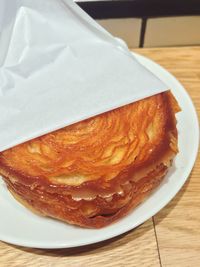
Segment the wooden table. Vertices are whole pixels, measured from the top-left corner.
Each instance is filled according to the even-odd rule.
[[[75,267],[88,267],[99,266],[103,267],[118,266],[126,266],[130,267],[134,266],[143,267],[149,266],[192,267],[196,267],[200,266],[200,169],[200,157],[198,157],[194,168],[188,181],[182,189],[172,201],[162,210],[155,216],[136,229],[116,238],[100,243],[80,248],[53,250],[46,250],[22,248],[10,245],[0,242],[0,267],[52,267],[56,266]],[[167,69],[178,78],[187,90],[192,98],[199,114],[200,114],[200,47],[181,47],[177,48],[168,48],[140,49],[134,50],[156,61]]]

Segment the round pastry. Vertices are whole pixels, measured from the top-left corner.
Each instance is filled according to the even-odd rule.
[[[0,153],[0,172],[8,188],[19,202],[40,214],[84,227],[99,228],[109,224],[124,216],[152,192],[161,182],[178,151],[177,146],[177,134],[175,113],[180,109],[172,94],[168,91],[116,109],[61,129],[17,146]]]

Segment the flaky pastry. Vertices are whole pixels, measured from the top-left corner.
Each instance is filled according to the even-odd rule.
[[[179,107],[172,94],[168,91],[113,110],[40,137],[17,146],[0,153],[0,172],[8,188],[18,201],[42,215],[52,217],[66,222],[84,227],[99,228],[109,224],[124,216],[152,192],[161,182],[178,151],[177,144],[177,134],[175,113],[179,111]]]

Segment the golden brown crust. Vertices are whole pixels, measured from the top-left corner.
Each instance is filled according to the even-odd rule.
[[[176,101],[170,92],[165,92],[103,114],[38,138],[8,150],[0,154],[0,172],[4,177],[9,189],[23,201],[42,214],[85,227],[102,227],[122,217],[131,209],[140,203],[160,182],[166,173],[171,161],[177,152],[177,135],[175,114],[179,109]]]
[[[9,190],[15,198],[17,200],[26,207],[35,213],[44,216],[49,216],[63,221],[67,221],[68,223],[77,224],[84,227],[96,228],[100,228],[105,226],[122,217],[128,213],[130,209],[136,206],[145,198],[159,185],[167,170],[167,166],[161,165],[156,168],[156,170],[150,173],[139,182],[135,184],[130,184],[129,190],[126,191],[123,196],[118,195],[114,195],[112,200],[109,201],[105,199],[98,197],[94,200],[90,201],[86,201],[82,200],[77,203],[77,201],[72,201],[72,199],[68,197],[63,195],[58,198],[51,194],[46,195],[44,199],[38,198],[38,194],[33,191],[27,194],[26,189],[21,186],[14,186],[10,183],[9,178],[3,177],[6,182]],[[93,209],[95,212],[95,216],[91,216],[87,217],[85,213],[81,213]],[[61,198],[64,201],[61,204]]]

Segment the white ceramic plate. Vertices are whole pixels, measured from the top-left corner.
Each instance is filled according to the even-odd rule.
[[[168,174],[162,183],[146,201],[140,205],[127,216],[116,223],[99,230],[88,229],[84,229],[66,224],[49,218],[45,218],[37,216],[17,202],[13,198],[6,188],[2,180],[0,178],[0,212],[1,216],[0,223],[0,239],[6,242],[27,247],[44,248],[63,248],[79,246],[90,244],[105,240],[117,236],[134,228],[142,223],[151,217],[166,205],[175,195],[180,189],[188,177],[195,161],[198,149],[199,137],[199,128],[197,116],[194,107],[190,98],[183,87],[173,76],[160,66],[154,62],[144,57],[135,54],[139,61],[148,68],[167,84],[179,102],[182,110],[177,116],[178,121],[179,141],[179,148],[180,152],[176,158],[173,166]]]

